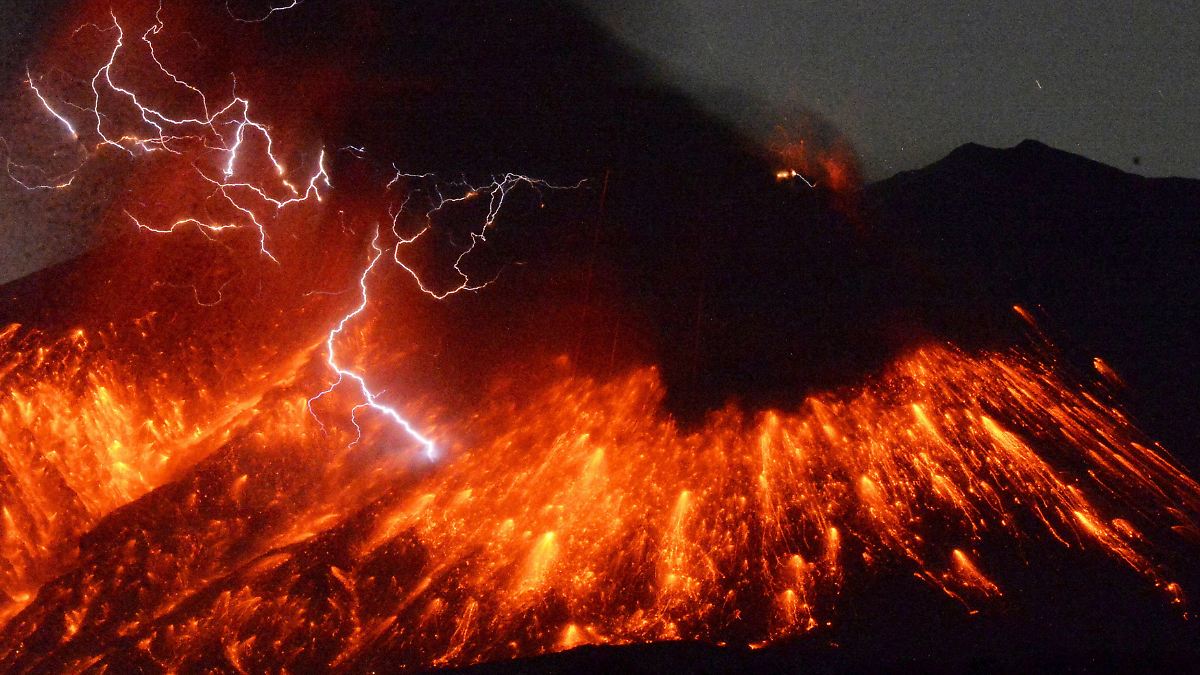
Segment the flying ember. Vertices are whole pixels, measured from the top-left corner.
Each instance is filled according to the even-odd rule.
[[[1182,541],[1200,539],[1200,485],[1122,412],[1117,371],[1097,356],[1097,378],[1076,375],[1047,348],[969,349],[938,341],[904,351],[860,383],[799,395],[797,405],[758,408],[733,402],[692,423],[674,416],[660,369],[647,361],[590,373],[569,356],[529,350],[521,371],[489,370],[485,391],[464,405],[421,364],[443,353],[424,332],[458,301],[502,291],[505,265],[490,265],[483,255],[515,206],[533,211],[586,190],[607,189],[606,177],[543,178],[515,172],[472,177],[419,173],[361,146],[323,148],[320,138],[258,118],[252,92],[229,76],[220,95],[184,73],[179,47],[208,37],[171,27],[168,8],[114,9],[71,32],[69,59],[55,51],[30,66],[22,93],[58,144],[8,171],[25,190],[72,191],[77,176],[118,164],[129,187],[108,207],[106,222],[125,233],[65,283],[83,290],[49,319],[25,318],[0,326],[0,664],[5,672],[176,670],[369,670],[463,666],[599,645],[683,640],[736,645],[771,645],[837,624],[846,597],[887,576],[910,577],[969,612],[1001,603],[1013,590],[1013,567],[1037,567],[1047,548],[1075,560],[1106,560],[1181,614],[1189,612],[1171,552]],[[845,191],[852,178],[840,156],[810,154],[792,147],[774,178]],[[222,17],[255,28],[306,6],[298,0]]]

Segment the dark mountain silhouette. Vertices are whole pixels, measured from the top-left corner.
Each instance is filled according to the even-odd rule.
[[[263,49],[288,55],[301,35],[307,44],[350,50],[356,64],[324,130],[330,144],[359,143],[413,171],[484,173],[516,169],[562,182],[590,179],[579,195],[553,194],[559,216],[526,218],[493,239],[498,259],[523,261],[522,269],[509,268],[496,291],[463,304],[453,331],[490,314],[540,314],[546,305],[577,304],[568,327],[538,323],[536,336],[512,341],[518,354],[532,340],[570,348],[584,362],[591,353],[605,367],[616,345],[661,364],[677,411],[692,416],[734,397],[760,404],[786,404],[803,391],[852,382],[923,340],[947,338],[982,347],[1009,344],[1018,327],[1010,305],[1041,306],[1064,345],[1108,361],[1125,377],[1151,424],[1186,455],[1200,440],[1195,431],[1167,428],[1194,404],[1198,381],[1196,328],[1197,182],[1142,178],[1031,142],[1006,151],[966,145],[932,166],[865,187],[862,212],[848,212],[829,191],[775,182],[771,155],[673,90],[652,67],[629,53],[584,14],[559,2],[464,3],[415,2],[376,8],[368,19],[354,9],[311,8],[283,19]],[[346,46],[347,24],[368,27]],[[463,343],[476,354],[492,336]]]
[[[344,3],[305,3],[265,24],[244,28],[252,50],[207,55],[221,73],[254,71],[244,89],[262,93],[262,115],[286,129],[290,118],[317,127],[327,146],[360,145],[407,171],[480,174],[517,170],[565,184],[587,177],[584,189],[554,194],[544,211],[521,202],[492,239],[489,255],[503,272],[493,290],[445,305],[423,339],[444,355],[412,381],[478,384],[531,348],[571,352],[582,368],[605,372],[632,358],[660,363],[676,411],[693,418],[735,397],[754,405],[791,403],[809,391],[860,381],[905,349],[929,340],[950,340],[969,347],[1002,348],[1024,339],[1014,303],[1034,310],[1070,362],[1084,369],[1095,355],[1111,363],[1130,385],[1124,394],[1146,429],[1194,467],[1200,466],[1197,430],[1190,420],[1200,382],[1197,343],[1200,181],[1142,178],[1030,141],[1007,150],[965,145],[933,165],[861,188],[856,203],[824,188],[776,182],[771,155],[682,97],[581,13],[568,6],[539,0],[477,3],[418,0],[367,10]],[[1012,612],[973,617],[913,579],[888,579],[846,597],[834,628],[756,653],[677,644],[582,650],[483,670],[620,668],[636,670],[853,669],[879,665],[1038,666],[1124,663],[1167,667],[1195,657],[1194,631],[1158,596],[1104,561],[1083,564],[1065,553],[1005,577],[1027,581],[1009,600]],[[69,325],[71,306],[53,307],[60,317],[45,320],[46,308],[78,295],[84,265],[122,274],[130,263],[105,251],[4,287],[4,319]],[[109,527],[154,517],[149,500],[172,500],[168,486],[109,516]],[[366,177],[344,157],[334,166],[335,183],[345,185]],[[279,78],[328,61],[350,65],[292,79]],[[369,198],[341,192],[329,212]],[[316,550],[312,566],[327,563]]]
[[[1200,180],[1143,178],[1030,140],[1006,150],[966,144],[931,166],[863,187],[861,212],[848,219],[822,190],[749,191],[715,221],[733,228],[730,237],[703,240],[699,258],[712,261],[701,282],[705,298],[697,323],[677,322],[688,346],[663,362],[681,410],[707,409],[732,395],[755,403],[788,403],[808,390],[854,381],[906,347],[930,340],[948,340],[973,348],[1001,348],[1028,343],[1031,330],[1014,312],[1013,304],[1029,309],[1063,365],[1095,379],[1091,358],[1099,356],[1114,367],[1128,385],[1118,395],[1150,432],[1193,468],[1200,466],[1196,429],[1190,420],[1200,383],[1197,357],[1200,244]],[[922,594],[915,582],[886,581],[846,598],[834,628],[759,652],[720,650],[689,644],[591,648],[530,661],[482,666],[480,672],[554,672],[603,664],[605,668],[733,672],[747,669],[849,671],[879,667],[1019,669],[1084,666],[1099,669],[1178,667],[1194,658],[1195,630],[1137,590],[1128,589],[1102,564],[1080,565],[1064,556],[1040,551],[1031,570],[1006,569],[1004,574],[1023,580],[1004,611],[981,617],[961,617],[951,603]],[[688,357],[700,359],[705,367],[692,370]],[[670,321],[649,310],[650,322]]]
[[[996,344],[996,315],[1015,303],[1042,312],[1043,325],[1083,368],[1097,355],[1113,366],[1129,385],[1126,394],[1148,426],[1194,466],[1200,464],[1200,432],[1188,421],[1200,391],[1200,275],[1200,180],[1141,177],[1029,140],[1009,149],[994,149],[968,143],[927,168],[903,173],[866,187],[866,200],[874,230],[894,253],[907,303],[919,308],[923,319],[965,342]]]

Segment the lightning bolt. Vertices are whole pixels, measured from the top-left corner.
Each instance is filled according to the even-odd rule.
[[[156,234],[167,234],[192,225],[209,237],[226,231],[250,228],[257,234],[260,253],[278,264],[268,245],[268,219],[276,219],[285,208],[310,201],[322,201],[322,187],[332,188],[325,164],[325,152],[321,149],[314,169],[301,191],[287,177],[287,172],[276,151],[275,141],[268,126],[251,118],[250,100],[237,94],[236,78],[233,83],[233,93],[227,103],[215,108],[201,89],[180,77],[161,60],[154,41],[165,29],[160,2],[154,23],[139,36],[149,62],[193,102],[199,114],[176,116],[152,105],[142,96],[114,76],[113,69],[131,53],[126,31],[114,11],[110,10],[112,25],[105,28],[88,23],[101,33],[116,34],[107,59],[90,77],[91,106],[77,106],[94,121],[89,132],[96,137],[96,150],[110,147],[135,158],[140,153],[163,152],[183,156],[189,146],[216,152],[219,158],[209,170],[193,160],[192,169],[213,188],[213,194],[239,214],[238,222],[213,223],[188,215],[164,226],[147,224],[127,210],[126,214],[139,229]],[[236,178],[249,136],[261,138],[263,158],[273,167],[278,183],[272,187]],[[39,87],[36,78],[27,70],[26,82],[44,109],[68,131],[73,140],[80,141],[79,131]],[[110,129],[119,110],[103,105],[106,97],[112,95],[127,105],[138,118],[143,132],[124,130],[120,134]],[[15,181],[28,188],[66,187],[71,180],[33,186],[12,176]],[[9,161],[9,175],[15,164]]]
[[[29,87],[45,109],[47,111],[63,125],[73,139],[78,139],[78,134],[72,123],[55,109],[45,97],[39,89],[36,84],[33,77],[27,69],[26,72],[27,77],[26,82]]]
[[[66,103],[81,110],[94,121],[87,133],[95,138],[94,153],[109,147],[134,158],[144,154],[164,152],[188,161],[200,184],[211,187],[210,196],[223,202],[238,215],[221,223],[186,215],[165,224],[153,224],[126,209],[124,213],[137,229],[161,236],[192,227],[211,240],[228,231],[251,229],[257,233],[260,254],[279,264],[268,246],[268,224],[285,209],[308,201],[323,201],[323,188],[333,189],[323,148],[302,190],[288,179],[268,126],[250,117],[250,100],[238,95],[236,78],[228,102],[214,107],[203,90],[179,76],[161,59],[154,43],[165,29],[160,2],[153,24],[138,37],[149,63],[179,90],[182,100],[191,100],[193,115],[173,115],[152,105],[148,99],[114,76],[114,68],[130,56],[133,45],[127,43],[127,34],[114,11],[110,10],[111,26],[85,25],[102,34],[115,35],[106,61],[90,76],[90,107]],[[400,181],[425,181],[420,189],[408,191],[400,205],[389,210],[395,245],[384,248],[377,225],[370,241],[371,256],[358,278],[359,302],[330,329],[325,339],[325,362],[334,376],[330,385],[308,400],[308,412],[323,426],[312,405],[344,384],[356,389],[361,402],[351,408],[351,421],[362,438],[357,416],[365,409],[375,411],[401,428],[432,461],[439,455],[438,446],[391,406],[368,384],[368,375],[346,365],[338,350],[339,337],[367,310],[370,303],[368,280],[390,248],[391,260],[406,272],[422,292],[439,301],[461,292],[481,290],[495,280],[475,281],[461,266],[487,239],[511,191],[524,185],[541,195],[543,190],[575,189],[584,184],[558,185],[517,173],[498,174],[479,186],[463,180],[439,184],[434,174],[407,174],[393,166],[395,173],[384,189],[390,192]],[[455,204],[486,199],[483,220],[469,232],[470,242],[456,255],[452,267],[458,279],[447,288],[435,291],[402,256],[403,251],[435,228],[435,217]],[[260,139],[261,160],[273,166],[276,182],[268,186],[242,176],[247,142],[252,135]],[[418,192],[428,198],[424,227],[410,236],[401,235],[399,221]],[[42,91],[32,73],[27,72],[27,84],[43,107],[83,146],[75,125]],[[103,104],[113,98],[123,102],[138,121],[138,130],[119,129],[118,114],[124,111]],[[298,5],[300,0],[276,6],[256,21],[233,17],[242,22],[255,22]],[[347,145],[342,149],[361,161],[367,157],[366,148]],[[214,303],[202,302],[194,287],[198,304],[218,304],[229,281],[224,282]],[[194,153],[217,153],[207,162],[196,161]],[[70,181],[60,185],[39,185],[33,187],[65,187]]]
[[[392,255],[393,261],[413,279],[422,292],[439,301],[461,292],[479,290],[492,282],[475,283],[460,266],[485,238],[487,231],[494,226],[509,193],[519,185],[527,185],[541,194],[539,188],[559,190],[579,188],[585,181],[580,181],[572,186],[558,186],[546,181],[515,173],[506,173],[483,185],[475,186],[464,181],[447,184],[461,190],[461,194],[447,196],[441,185],[435,182],[429,191],[430,207],[424,215],[427,224],[415,234],[407,237],[400,234],[398,222],[413,197],[413,191],[408,192],[399,207],[392,212],[392,231],[396,240]],[[434,227],[433,217],[447,205],[487,197],[487,210],[480,225],[470,232],[471,243],[456,257],[453,268],[460,278],[457,284],[444,291],[433,291],[412,267],[401,261],[399,254],[403,247],[410,245]],[[348,380],[356,386],[363,402],[352,408],[351,421],[361,438],[362,431],[357,421],[357,412],[365,407],[371,409],[390,419],[423,448],[427,459],[435,460],[439,451],[433,441],[421,433],[394,408],[380,402],[379,396],[367,383],[366,376],[341,365],[337,356],[336,341],[350,323],[365,311],[369,303],[367,280],[382,258],[385,250],[380,244],[380,232],[376,227],[370,243],[373,254],[359,278],[360,299],[358,305],[340,319],[326,338],[326,363],[337,377],[329,386],[308,401],[309,412],[321,423],[312,407],[315,402]],[[436,177],[433,173],[411,174],[397,171],[386,189],[390,189],[403,179],[431,180]]]
[[[438,450],[433,441],[422,434],[406,419],[393,408],[380,402],[379,397],[367,384],[365,376],[339,364],[336,347],[337,339],[344,331],[349,323],[364,312],[369,303],[367,279],[383,256],[384,250],[379,244],[379,230],[376,229],[370,243],[373,254],[358,281],[360,292],[360,303],[342,318],[329,333],[325,342],[327,365],[337,376],[333,383],[308,401],[308,410],[321,423],[312,408],[313,403],[336,389],[339,385],[348,380],[356,386],[364,402],[352,408],[351,420],[361,438],[362,431],[357,421],[357,411],[363,408],[369,408],[385,416],[399,426],[416,442],[422,447],[425,455],[431,461],[437,458]]]
[[[3,146],[5,157],[5,170],[10,179],[19,186],[30,191],[65,189],[73,184],[78,168],[55,176],[49,176],[49,172],[39,167],[19,163],[12,160],[12,152],[7,139],[0,137],[0,146]],[[45,182],[33,182],[19,177],[14,172],[14,168],[22,172],[38,172],[49,179]]]
[[[515,173],[507,173],[501,176],[492,176],[490,183],[474,186],[464,180],[448,185],[461,189],[462,193],[455,196],[446,196],[441,187],[435,183],[429,192],[431,205],[424,215],[426,226],[407,238],[398,232],[398,220],[411,198],[412,192],[392,215],[393,231],[397,240],[392,256],[394,262],[412,277],[422,292],[437,300],[441,300],[458,293],[477,291],[491,284],[494,279],[483,282],[474,282],[462,268],[462,264],[475,250],[479,244],[486,242],[488,232],[494,225],[508,195],[515,188],[524,184],[541,194],[540,189],[565,190],[580,188],[587,180],[582,180],[573,185],[559,186],[543,180]],[[487,198],[487,210],[481,226],[469,233],[470,243],[459,254],[452,265],[459,281],[446,290],[438,291],[429,288],[414,269],[401,258],[401,251],[414,243],[432,229],[434,216],[449,205],[479,199]],[[415,174],[403,173],[398,170],[388,185],[389,189],[402,179],[432,179],[434,174]]]
[[[239,22],[244,23],[261,23],[266,21],[277,12],[287,11],[296,7],[301,4],[302,0],[292,0],[288,3],[283,5],[271,5],[266,13],[259,17],[251,19],[247,19],[236,15],[233,11],[228,0],[225,3],[226,10],[230,17]]]

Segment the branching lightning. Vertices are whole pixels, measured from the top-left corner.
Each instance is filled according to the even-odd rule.
[[[278,157],[269,127],[250,116],[250,100],[237,94],[235,79],[231,98],[219,107],[211,105],[208,95],[166,65],[156,49],[154,40],[165,28],[160,4],[153,24],[139,36],[149,63],[179,90],[182,98],[191,100],[196,112],[191,115],[174,115],[150,103],[145,95],[113,76],[117,65],[132,57],[125,28],[111,9],[112,26],[93,26],[100,34],[116,34],[106,60],[90,77],[90,105],[63,104],[80,109],[94,121],[89,133],[95,137],[95,150],[112,147],[131,157],[160,151],[191,160],[190,168],[237,216],[220,223],[185,214],[165,224],[149,223],[127,209],[122,211],[139,230],[161,236],[192,227],[211,240],[226,232],[250,228],[256,233],[261,254],[279,264],[268,245],[268,218],[295,204],[323,200],[322,187],[333,189],[321,149],[316,167],[301,190],[287,178],[287,172]],[[425,226],[413,236],[402,236],[398,222],[413,197],[412,191],[390,215],[396,242],[391,252],[393,261],[411,277],[422,292],[439,301],[460,292],[480,290],[493,281],[474,281],[461,265],[486,239],[512,189],[525,185],[536,191],[577,188],[584,182],[564,187],[517,173],[506,173],[476,187],[465,180],[440,185],[433,174],[410,174],[397,171],[385,189],[390,190],[403,179],[428,181],[429,209],[424,213]],[[402,256],[402,251],[434,228],[434,216],[450,205],[486,198],[486,212],[481,223],[469,233],[470,241],[451,264],[458,280],[444,290],[434,290]],[[422,447],[429,460],[437,457],[437,446],[369,387],[366,375],[344,365],[337,352],[338,337],[369,307],[368,280],[384,253],[377,227],[369,245],[374,254],[359,278],[360,303],[340,319],[326,338],[326,363],[336,377],[329,386],[308,401],[309,411],[319,421],[311,405],[348,380],[356,386],[363,401],[351,410],[351,421],[361,434],[356,415],[366,407],[386,416]],[[261,139],[261,158],[274,169],[276,183],[268,187],[242,175],[243,155],[251,134]],[[27,84],[46,111],[63,125],[74,141],[83,143],[75,126],[38,87],[32,74],[27,72]],[[139,129],[114,131],[120,110],[103,104],[114,95],[137,116]],[[274,7],[260,19],[233,18],[250,23],[267,20],[272,14],[298,6],[300,0]],[[215,150],[218,161],[195,162],[194,154]],[[349,146],[342,148],[360,160],[367,155],[365,147]],[[62,184],[25,187],[66,187],[75,176]]]
[[[64,189],[71,186],[74,182],[76,176],[77,168],[54,176],[48,176],[48,172],[39,167],[19,163],[12,160],[12,152],[7,139],[0,137],[0,145],[4,147],[5,157],[5,170],[10,179],[19,186],[29,191],[52,190]],[[47,178],[44,182],[37,182],[24,178],[19,177],[14,172],[14,168],[23,172],[36,172]]]
[[[970,354],[944,344],[913,350],[861,387],[809,395],[793,409],[750,413],[732,405],[687,431],[662,407],[667,393],[655,367],[639,367],[607,381],[576,374],[486,403],[432,433],[385,401],[381,380],[345,343],[367,320],[391,261],[437,302],[493,283],[472,277],[470,258],[488,240],[513,192],[573,189],[514,172],[441,183],[434,174],[405,173],[394,166],[384,197],[397,196],[369,227],[340,226],[368,249],[353,287],[304,295],[355,295],[340,318],[286,344],[260,338],[265,357],[224,348],[179,353],[142,342],[116,352],[82,328],[51,344],[19,325],[0,326],[0,459],[19,486],[0,513],[0,671],[119,669],[130,653],[162,670],[368,670],[457,666],[594,644],[679,640],[775,642],[827,626],[843,591],[869,574],[909,575],[969,607],[1007,593],[1005,551],[1023,551],[1031,541],[1100,551],[1148,579],[1175,604],[1184,603],[1180,584],[1167,576],[1154,541],[1169,529],[1191,537],[1200,530],[1200,485],[1138,431],[1114,403],[1017,351]],[[26,79],[56,135],[61,125],[86,156],[115,149],[120,159],[157,153],[222,208],[221,218],[172,213],[159,219],[123,211],[136,230],[157,236],[193,229],[214,240],[229,232],[255,230],[261,255],[278,263],[266,235],[287,208],[323,200],[334,188],[322,149],[307,180],[289,180],[268,125],[254,120],[234,81],[229,101],[219,106],[160,59],[153,42],[164,30],[160,7],[152,26],[129,43],[116,15],[102,28],[106,62],[80,82],[88,105],[57,98],[49,77]],[[363,438],[362,414],[399,428],[439,469],[414,477],[388,455],[349,450]],[[453,242],[448,283],[422,275],[416,248],[447,230],[460,210],[472,213],[467,240]],[[191,107],[176,115],[121,76],[132,58],[145,58]],[[133,507],[111,519],[131,536],[92,536],[99,555],[66,556],[99,519],[169,481],[176,486],[155,496],[158,514]],[[323,440],[308,421],[346,390],[356,439],[335,428]],[[58,177],[5,158],[12,179],[29,190],[67,188],[75,172]],[[788,162],[834,189],[846,182],[825,157],[813,164]],[[316,452],[313,463],[266,451],[286,438]],[[221,304],[233,279],[226,279],[211,298],[190,286],[200,305]],[[442,434],[475,444],[445,459]],[[162,363],[141,371],[125,368],[150,352]],[[1094,368],[1116,388],[1120,377],[1098,357]],[[304,0],[276,0],[269,11],[255,24]],[[347,145],[337,150],[366,161],[367,148]],[[789,168],[778,179],[817,183]],[[280,308],[282,334],[296,316]],[[1012,308],[1037,331],[1033,314]],[[196,463],[222,448],[221,461]]]
[[[408,194],[401,206],[392,212],[393,232],[397,240],[392,256],[394,261],[414,279],[421,291],[437,300],[441,300],[460,292],[473,292],[488,286],[494,279],[482,282],[473,281],[469,274],[462,269],[462,264],[480,244],[486,242],[488,232],[494,225],[508,195],[514,188],[524,185],[540,192],[542,188],[555,190],[576,189],[583,185],[585,179],[568,186],[553,185],[547,181],[515,173],[507,173],[502,176],[493,176],[490,183],[476,186],[464,181],[448,184],[463,191],[455,196],[446,196],[442,187],[435,183],[428,191],[430,208],[424,214],[426,225],[414,234],[405,237],[398,230],[398,220],[412,198],[412,193]],[[488,199],[486,214],[481,225],[469,233],[470,242],[457,256],[452,266],[458,278],[458,282],[447,289],[439,291],[429,288],[416,271],[401,258],[402,250],[417,241],[432,228],[434,216],[451,204],[474,200],[484,198]],[[403,179],[432,180],[433,174],[409,174],[398,170],[388,185],[389,189]]]
[[[356,419],[357,411],[363,408],[369,408],[383,415],[398,425],[415,441],[420,444],[427,458],[433,460],[437,458],[438,452],[434,442],[422,434],[407,420],[393,408],[380,402],[379,397],[368,385],[364,376],[340,364],[336,349],[336,341],[346,328],[348,324],[364,312],[369,304],[367,279],[385,252],[379,245],[379,233],[376,229],[370,244],[373,254],[359,279],[360,297],[359,304],[351,311],[340,319],[336,326],[330,331],[325,342],[326,352],[326,362],[337,377],[333,383],[308,401],[308,410],[320,422],[312,408],[313,403],[331,392],[346,379],[356,384],[363,401],[352,410],[351,420],[361,437],[361,430]]]
[[[414,193],[409,192],[399,206],[391,212],[393,234],[397,240],[392,252],[393,261],[412,278],[422,292],[436,300],[442,300],[457,293],[482,289],[493,281],[476,282],[460,267],[464,261],[486,237],[488,230],[493,227],[509,192],[517,186],[526,185],[534,189],[573,189],[583,185],[581,181],[572,186],[557,186],[543,180],[513,173],[507,173],[482,186],[473,186],[465,181],[448,184],[464,191],[456,196],[447,196],[442,187],[435,182],[429,190],[430,207],[424,214],[425,224],[415,235],[405,236],[399,232],[399,220],[411,201]],[[481,224],[470,232],[470,244],[454,259],[453,268],[458,276],[458,282],[447,290],[433,291],[413,268],[401,260],[399,252],[432,229],[434,215],[450,204],[476,199],[486,195],[488,200],[486,213]],[[384,254],[384,248],[379,244],[380,234],[377,227],[370,242],[373,254],[359,279],[360,303],[340,320],[326,339],[326,362],[337,378],[327,388],[308,401],[309,411],[316,417],[311,405],[348,379],[356,384],[363,401],[352,410],[351,421],[362,436],[356,417],[361,408],[373,409],[399,425],[414,441],[421,445],[428,459],[437,459],[438,451],[434,442],[421,433],[393,408],[380,402],[379,395],[369,387],[363,374],[354,372],[341,364],[337,355],[336,341],[349,323],[365,311],[369,303],[367,280]],[[403,179],[434,180],[434,173],[410,174],[397,171],[386,187],[390,189]],[[356,152],[363,153],[363,149],[355,148]]]
[[[161,74],[193,100],[199,114],[176,116],[150,104],[144,97],[114,77],[113,70],[123,59],[132,58],[125,30],[114,11],[110,11],[112,25],[106,28],[94,26],[101,34],[116,33],[106,61],[90,76],[90,105],[67,103],[63,105],[78,108],[94,120],[90,131],[95,136],[94,149],[113,148],[135,158],[139,153],[164,152],[190,157],[215,150],[218,160],[204,163],[194,161],[190,164],[203,181],[213,186],[213,193],[240,215],[241,222],[212,223],[187,215],[165,226],[148,225],[132,213],[125,212],[139,229],[158,234],[171,233],[185,226],[194,226],[208,236],[229,230],[252,228],[257,235],[261,254],[278,263],[268,245],[267,218],[290,206],[322,198],[321,186],[331,187],[323,149],[318,154],[317,165],[301,192],[290,179],[275,150],[275,141],[268,126],[250,117],[250,100],[236,94],[236,79],[233,84],[234,92],[226,103],[214,109],[205,93],[166,66],[157,51],[153,38],[160,35],[165,27],[160,3],[154,23],[139,36],[147,59]],[[237,178],[246,142],[252,134],[261,139],[263,158],[273,167],[277,182],[273,187]],[[27,72],[26,82],[44,109],[62,124],[73,140],[81,141],[78,129],[37,85],[35,77]],[[117,133],[111,130],[122,110],[103,105],[114,94],[137,116],[141,130],[131,129]],[[33,186],[18,180],[25,187],[66,187],[73,178],[73,172],[50,184]]]

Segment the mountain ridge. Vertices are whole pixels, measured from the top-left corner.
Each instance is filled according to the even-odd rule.
[[[988,313],[1017,304],[1042,311],[1059,343],[1088,353],[1084,362],[1099,356],[1125,375],[1137,407],[1172,447],[1187,455],[1194,466],[1200,457],[1200,435],[1177,421],[1195,402],[1200,385],[1197,318],[1200,314],[1200,283],[1193,271],[1200,265],[1200,180],[1174,177],[1149,179],[1034,141],[1025,141],[1008,149],[965,144],[935,163],[864,187],[864,202],[874,235],[899,267],[896,275],[919,279],[907,289],[909,302],[941,308],[940,316],[925,316],[967,342],[979,334],[972,328],[990,324]]]

